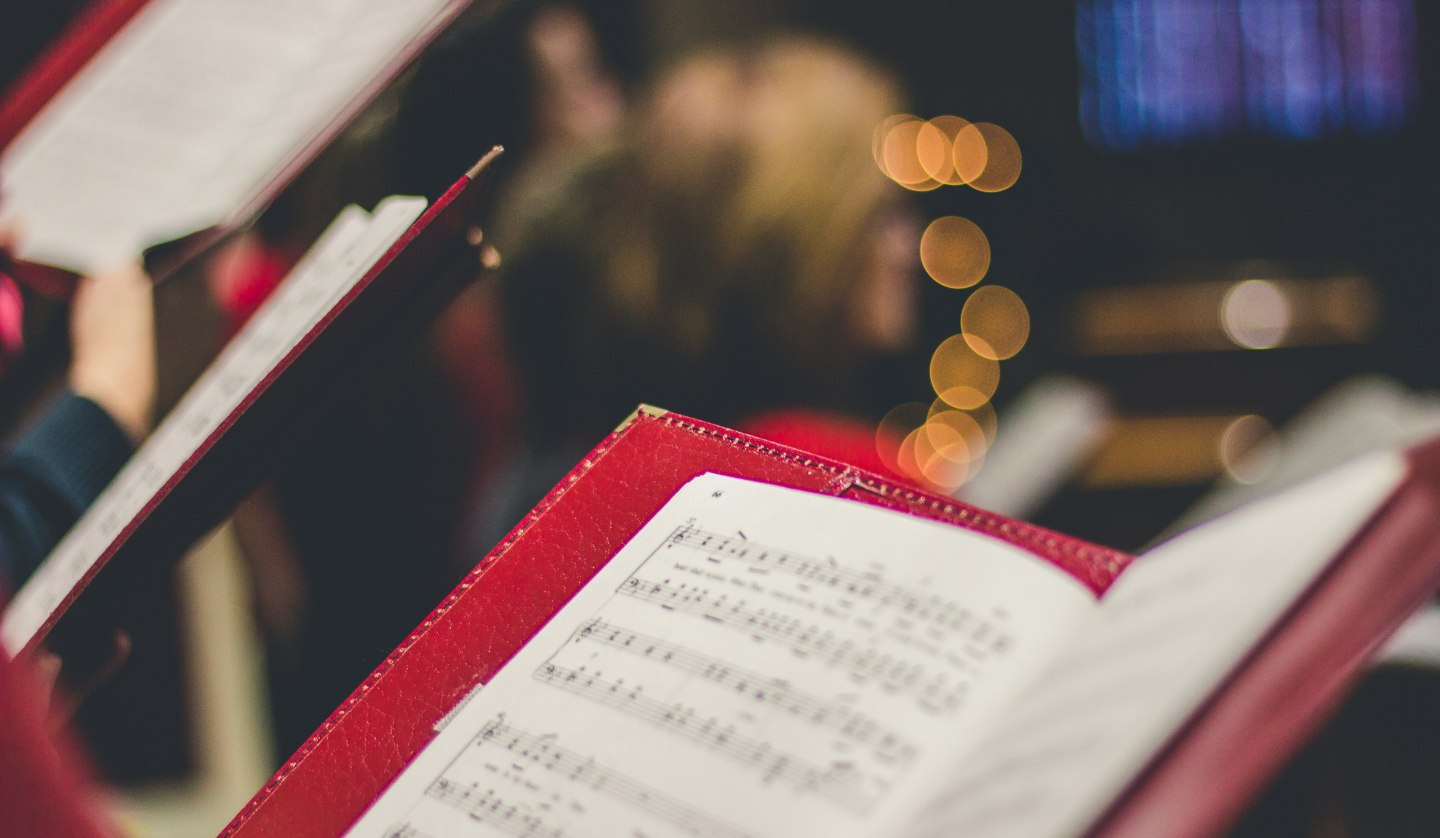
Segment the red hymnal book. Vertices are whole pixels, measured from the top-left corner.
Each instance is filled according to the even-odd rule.
[[[158,279],[250,222],[469,4],[469,0],[369,0],[353,3],[300,0],[284,3],[214,2],[210,0],[100,0],[78,19],[0,101],[0,219],[20,231],[14,254],[0,254],[0,269],[49,296],[63,296],[73,285],[66,276],[109,268],[147,252],[147,266]]]
[[[1136,558],[999,516],[838,463],[676,414],[645,408],[599,445],[498,545],[284,765],[226,829],[226,836],[363,835],[1205,835],[1226,824],[1330,708],[1376,644],[1435,589],[1440,572],[1440,489],[1436,446],[1374,456],[1185,533]]]

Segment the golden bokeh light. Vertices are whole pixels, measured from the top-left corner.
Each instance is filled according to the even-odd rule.
[[[988,150],[983,131],[970,123],[957,131],[952,143],[952,164],[958,179],[964,183],[972,183],[985,172],[988,160]]]
[[[969,408],[964,411],[982,430],[985,436],[985,444],[986,448],[993,444],[998,427],[998,416],[992,404],[988,401],[974,408]],[[944,400],[937,397],[930,406],[928,411],[927,420],[943,412],[956,409]]]
[[[917,151],[920,130],[926,123],[914,116],[890,123],[880,144],[879,152],[881,169],[895,182],[908,187],[922,187],[930,182],[939,185],[929,175],[921,164]]]
[[[892,129],[901,123],[919,119],[911,114],[894,114],[884,119],[875,129],[872,136],[872,155],[877,166],[886,176],[891,177],[885,161],[885,143]]]
[[[922,235],[920,247],[921,262],[928,275],[941,285],[951,288],[965,288],[975,285],[983,279],[990,265],[991,251],[988,239],[979,227],[967,219],[956,216],[944,216],[931,222]]]
[[[926,405],[918,402],[910,402],[900,404],[888,411],[878,424],[876,430],[876,450],[882,462],[889,468],[898,473],[910,473],[900,465],[900,450],[907,437],[924,424],[928,417]]]
[[[944,185],[961,185],[966,182],[956,170],[954,158],[954,143],[957,136],[970,123],[962,118],[951,115],[942,115],[927,121],[920,129],[917,136],[917,156],[922,167],[933,180]]]
[[[973,123],[960,131],[953,145],[955,167],[961,178],[978,191],[987,192],[998,192],[1009,188],[1017,182],[1022,169],[1022,157],[1018,143],[1008,131],[992,123]]]
[[[939,450],[953,448],[952,454],[958,462],[969,462],[982,458],[988,449],[990,441],[985,430],[973,415],[963,411],[951,409],[938,412],[930,417],[924,426],[932,444]],[[962,443],[964,448],[954,448]]]
[[[934,490],[947,494],[952,493],[969,478],[971,470],[969,462],[957,462],[941,452],[929,450],[923,443],[923,438],[916,438],[915,455],[921,479]]]
[[[917,428],[909,433],[902,441],[897,452],[897,471],[918,481],[925,481],[920,464],[917,460],[916,448],[918,440],[921,434],[921,429]]]
[[[968,411],[976,410],[988,403],[990,397],[994,393],[988,393],[983,389],[968,385],[958,385],[944,389],[939,395],[940,399],[953,406]]]
[[[999,384],[999,362],[975,352],[962,335],[953,335],[941,343],[932,355],[930,369],[931,382],[936,394],[947,403],[962,410],[976,409],[989,402]]]
[[[941,182],[928,178],[918,183],[900,183],[899,185],[908,190],[916,192],[927,192],[935,190],[944,185]]]
[[[950,425],[945,423],[927,422],[919,431],[916,440],[916,460],[923,465],[936,457],[940,457],[954,464],[961,465],[968,464],[972,458],[972,453],[969,445],[963,435]]]
[[[998,361],[1013,357],[1020,352],[1027,343],[1030,331],[1030,318],[1028,310],[1023,301],[1016,293],[1005,287],[992,285],[972,291],[963,308],[960,319],[961,331],[970,347],[982,355]]]
[[[913,436],[912,453],[915,468],[922,480],[934,488],[947,493],[951,493],[976,473],[983,462],[989,443],[986,433],[977,420],[968,413],[952,409],[943,409],[932,414],[926,422]]]

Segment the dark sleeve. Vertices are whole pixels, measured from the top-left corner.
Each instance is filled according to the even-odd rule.
[[[107,413],[91,400],[68,393],[22,436],[0,464],[0,589],[15,590],[26,580],[53,547],[115,475],[133,451],[129,439]]]

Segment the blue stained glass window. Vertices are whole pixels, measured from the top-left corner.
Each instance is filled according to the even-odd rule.
[[[1399,130],[1417,106],[1418,94],[1414,0],[1077,0],[1076,41],[1081,70],[1080,119],[1088,138],[1099,146],[1122,151],[1255,135],[1302,142],[1342,134],[1374,137]]]

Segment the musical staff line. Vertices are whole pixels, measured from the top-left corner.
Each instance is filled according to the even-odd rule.
[[[816,559],[689,526],[677,529],[668,539],[669,543],[747,563],[755,567],[775,569],[858,598],[870,600],[884,606],[894,606],[907,617],[965,635],[972,642],[995,645],[999,651],[1012,641],[1002,628],[991,621],[975,615],[971,610],[935,596],[927,596],[870,574],[849,569],[830,559]]]
[[[910,694],[922,708],[932,713],[952,713],[960,707],[969,684],[963,680],[950,680],[947,673],[929,677],[924,666],[867,648],[859,648],[849,640],[837,641],[834,634],[794,618],[762,609],[750,609],[744,600],[730,601],[728,595],[713,597],[706,591],[683,584],[678,586],[631,576],[621,586],[618,593],[657,604],[668,609],[690,613],[752,635],[782,643],[801,655],[815,657],[823,662],[846,668],[857,678],[877,680],[888,692]]]
[[[884,728],[872,718],[847,707],[794,688],[775,679],[734,666],[723,660],[700,653],[681,645],[638,633],[593,617],[579,628],[574,636],[577,640],[593,642],[663,663],[670,667],[697,675],[720,686],[730,688],[759,702],[835,731],[856,744],[873,749],[880,758],[899,764],[907,763],[915,756],[915,746],[893,731]]]
[[[750,838],[750,834],[742,829],[686,804],[620,772],[600,765],[591,758],[560,746],[554,742],[516,728],[500,720],[490,720],[475,739],[475,747],[491,746],[501,748],[548,771],[569,775],[571,781],[585,784],[597,791],[625,802],[652,814],[701,838]]]
[[[669,732],[704,744],[715,752],[758,770],[767,782],[783,780],[799,789],[816,793],[842,808],[863,815],[874,803],[873,796],[860,787],[853,763],[835,763],[828,769],[817,768],[790,754],[777,750],[770,744],[740,734],[730,725],[721,726],[714,717],[702,721],[696,718],[693,709],[679,705],[672,706],[644,695],[641,687],[625,687],[620,681],[612,682],[596,676],[547,662],[534,672],[535,679],[621,711]]]
[[[475,787],[458,786],[442,776],[426,789],[426,795],[464,813],[472,819],[493,827],[517,838],[566,838],[567,834],[563,828],[549,826],[538,816],[521,811],[519,806],[506,803],[505,799],[490,790],[479,794]]]

